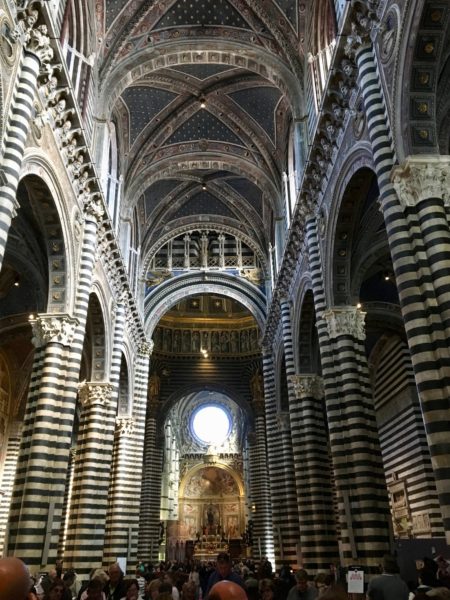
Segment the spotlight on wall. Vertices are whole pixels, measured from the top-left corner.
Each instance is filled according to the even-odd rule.
[[[199,100],[200,104],[200,106],[202,109],[206,107],[206,98],[203,96],[201,96]]]
[[[207,188],[206,183],[203,182],[202,185],[202,190],[206,191]]]
[[[14,285],[15,287],[19,287],[20,283],[20,275],[18,274],[16,274],[14,281]]]

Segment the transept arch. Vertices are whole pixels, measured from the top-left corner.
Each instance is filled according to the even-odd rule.
[[[268,80],[279,88],[289,100],[294,117],[300,117],[303,104],[303,96],[298,79],[289,70],[284,62],[275,55],[263,49],[237,41],[231,42],[222,40],[203,43],[190,41],[183,45],[183,51],[179,50],[179,42],[167,42],[158,46],[158,51],[144,49],[115,66],[103,81],[100,104],[103,108],[103,118],[107,118],[111,112],[116,101],[125,88],[149,74],[160,69],[187,64],[215,64],[231,66],[247,69]]]
[[[147,337],[151,337],[156,326],[160,319],[169,308],[174,305],[181,299],[191,295],[202,293],[215,293],[233,298],[249,309],[261,330],[263,331],[265,310],[265,296],[257,287],[250,283],[224,273],[200,272],[177,277],[160,284],[152,294],[145,300],[145,329]]]

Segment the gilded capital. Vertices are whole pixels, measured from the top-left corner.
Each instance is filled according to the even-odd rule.
[[[57,343],[66,346],[71,345],[75,330],[79,323],[78,319],[73,318],[66,314],[60,314],[56,313],[52,314],[39,315],[35,320],[30,321],[32,326],[33,335],[32,342],[37,349],[49,343]]]
[[[402,165],[393,168],[391,174],[391,180],[401,203],[405,207],[414,206],[420,201],[432,198],[441,198],[448,206],[450,195],[450,157],[446,156],[432,155],[419,155],[408,157]]]
[[[322,398],[324,394],[323,380],[321,376],[315,375],[293,375],[289,376],[289,380],[292,384],[296,399],[308,398]]]
[[[83,406],[90,406],[94,405],[107,406],[111,406],[111,398],[113,390],[113,386],[107,382],[94,383],[90,382],[84,382],[79,385],[79,397]]]
[[[323,313],[323,317],[327,324],[328,333],[331,340],[340,336],[349,335],[361,341],[365,340],[365,319],[366,313],[355,307],[344,307],[331,309]]]

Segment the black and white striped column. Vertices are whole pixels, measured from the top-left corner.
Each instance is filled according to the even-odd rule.
[[[290,403],[290,413],[296,484],[301,537],[302,566],[308,570],[315,571],[328,569],[330,564],[338,564],[339,556],[334,508],[334,496],[331,476],[332,472],[330,452],[325,420],[324,394],[322,378],[314,374],[291,376],[291,382],[294,388],[295,400]]]
[[[154,564],[158,561],[159,551],[159,541],[161,537],[160,524],[161,490],[163,463],[163,451],[164,437],[157,435],[157,418],[159,410],[159,404],[157,399],[148,401],[145,433],[144,452],[144,461],[142,483],[138,544],[138,559]]]
[[[275,377],[272,352],[269,348],[264,350],[263,359],[264,392],[265,400],[267,443],[268,461],[274,544],[275,562],[277,570],[286,562],[296,568],[298,561],[298,546],[299,542],[298,523],[298,517],[293,469],[292,449],[290,439],[289,414],[279,414],[277,410],[275,390]]]
[[[134,393],[132,411],[132,416],[122,416],[117,418],[112,471],[112,484],[110,489],[109,500],[110,507],[107,523],[110,523],[110,535],[105,546],[104,559],[104,564],[111,562],[118,556],[126,556],[128,564],[135,565],[137,560],[137,550],[139,523],[139,514],[141,494],[141,475],[143,468],[143,458],[145,422],[150,344],[143,343],[139,348],[136,364]]]
[[[252,406],[254,410],[255,418],[254,432],[249,435],[249,459],[251,490],[251,495],[253,504],[249,516],[253,521],[253,556],[256,560],[267,555],[272,562],[274,557],[273,532],[271,513],[271,505],[266,445],[265,408],[263,399],[253,400]]]
[[[17,28],[18,36],[18,42],[22,45],[15,85],[6,122],[3,143],[4,150],[1,158],[0,167],[3,179],[0,189],[0,270],[2,265],[9,229],[18,207],[18,203],[16,197],[27,137],[34,115],[33,103],[37,93],[37,80],[41,66],[50,61],[53,56],[53,52],[50,46],[50,39],[39,26],[29,27],[29,20],[21,19]]]
[[[450,472],[446,458],[449,452],[448,429],[444,424],[449,422],[447,382],[450,375],[448,312],[448,258],[449,254],[448,233],[444,219],[447,213],[442,204],[443,194],[448,195],[448,161],[444,157],[444,168],[436,168],[435,159],[429,156],[419,158],[422,162],[419,175],[413,160],[392,172],[395,188],[390,178],[395,162],[384,100],[373,46],[368,36],[360,35],[355,38],[349,37],[349,54],[354,54],[358,69],[358,82],[362,91],[380,193],[380,200],[386,227],[407,338],[421,402],[439,498],[442,510],[447,543],[450,543]],[[441,191],[435,194],[430,190],[436,189],[436,183]]]
[[[114,440],[110,447],[108,455],[111,467],[105,530],[105,541],[103,559],[103,564],[106,566],[112,562],[119,556],[124,556],[122,547],[127,547],[128,541],[128,534],[127,525],[123,521],[121,510],[123,500],[122,493],[126,495],[130,491],[125,487],[122,491],[123,477],[122,460],[127,447],[127,440],[133,435],[135,428],[135,422],[131,415],[123,415],[119,414],[116,419],[114,430]],[[120,382],[120,374],[123,351],[123,343],[126,319],[126,305],[127,293],[123,293],[119,299],[116,307],[113,340],[113,344],[109,382],[113,388],[111,397],[114,414],[117,416]],[[127,402],[132,402],[130,397]]]
[[[325,394],[327,418],[333,467],[333,476],[337,492],[341,563],[348,565],[355,562],[369,567],[376,567],[385,553],[389,552],[389,512],[386,485],[382,465],[365,349],[364,314],[354,307],[327,310],[323,283],[321,250],[317,230],[317,220],[310,216],[305,223],[307,247],[309,258]]]
[[[28,564],[39,568],[55,564],[66,482],[68,460],[71,444],[75,402],[75,397],[69,402],[65,395],[65,381],[69,352],[78,322],[67,315],[50,314],[39,316],[33,323],[34,343],[37,348],[19,458],[10,515],[11,524],[8,553],[22,556]]]
[[[415,233],[415,252],[421,259],[417,261],[414,285],[417,285],[418,273],[421,273],[420,292],[416,297],[409,296],[403,299],[404,311],[411,317],[405,323],[422,411],[443,520],[448,543],[450,543],[450,470],[449,466],[450,446],[450,410],[448,400],[447,382],[450,378],[450,240],[448,192],[450,188],[450,156],[425,156],[407,157],[402,165],[393,169],[392,179],[411,231]]]
[[[92,568],[101,566],[105,531],[104,526],[108,502],[108,492],[111,473],[111,454],[114,435],[116,408],[111,399],[112,387],[110,383],[86,382],[80,389],[79,395],[82,408],[78,438],[71,498],[69,507],[68,526],[65,546],[64,561],[66,567],[71,567],[81,574],[89,573]]]
[[[333,390],[327,390],[327,413],[334,474],[338,496],[338,506],[341,530],[341,552],[346,565],[356,561],[370,568],[375,568],[390,549],[390,539],[389,530],[390,516],[385,479],[380,450],[368,366],[365,351],[365,313],[354,307],[337,307],[323,313],[322,318],[326,323],[336,386]]]

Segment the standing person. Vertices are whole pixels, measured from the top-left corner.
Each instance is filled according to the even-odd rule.
[[[120,600],[138,600],[139,598],[139,585],[137,579],[131,579],[126,582],[126,595]]]
[[[244,588],[244,583],[240,575],[232,571],[232,566],[230,556],[226,553],[222,552],[218,554],[216,568],[210,575],[205,592],[205,598],[207,598],[210,590],[214,585],[220,581],[225,580],[233,582]]]
[[[367,597],[373,600],[408,600],[409,596],[409,590],[407,584],[400,578],[398,565],[395,556],[386,555],[383,560],[383,570],[382,574],[373,578],[369,583],[367,593]]]
[[[118,563],[113,563],[108,570],[109,579],[108,583],[104,586],[104,592],[107,600],[121,600],[126,594],[126,588],[125,584],[123,580],[123,573]]]
[[[296,586],[292,587],[287,596],[287,600],[314,600],[318,597],[318,592],[316,588],[309,585],[308,580],[308,575],[305,569],[301,569],[295,574]]]

